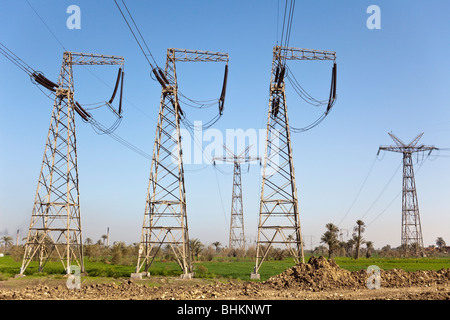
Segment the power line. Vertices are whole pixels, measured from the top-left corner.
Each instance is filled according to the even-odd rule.
[[[288,0],[286,0],[284,13],[283,22],[282,32],[281,37],[280,46],[283,46],[288,47],[289,45],[290,38],[292,26],[294,12],[295,6],[295,0],[290,0],[289,7],[289,12],[287,11],[288,9]],[[287,21],[286,18],[286,13],[288,16]]]
[[[159,68],[157,63],[152,54],[147,44],[138,27],[132,15],[128,9],[128,8],[124,0],[122,0],[123,5],[124,3],[125,8],[129,15],[132,20],[133,23],[141,38],[144,43],[145,47],[147,48],[148,52],[156,66]]]
[[[137,147],[123,138],[112,132],[117,128],[121,121],[121,117],[108,129],[102,125],[98,121],[92,120],[90,122],[94,130],[98,134],[106,134],[118,142],[132,151],[146,158],[151,160],[153,158],[151,156],[141,149]],[[4,54],[6,51],[0,49],[0,53],[2,53],[11,61],[24,71],[30,75],[30,71],[23,67],[24,65],[34,72],[36,72],[24,62],[20,59],[7,48],[2,43],[2,46],[8,50],[12,55],[9,56]],[[30,7],[38,17],[47,29],[64,50],[67,51],[65,47],[38,12],[34,8],[29,2],[28,0],[26,1]],[[84,66],[86,70],[98,80],[106,86],[111,89],[112,87],[88,68]],[[139,108],[132,102],[125,98],[126,101],[133,107],[149,118],[153,118]],[[18,61],[24,63],[22,64],[18,63]],[[125,6],[126,8],[126,4],[122,1]]]
[[[362,220],[373,207],[378,201],[387,188],[393,180],[395,176],[399,170],[402,165],[403,161],[402,160],[387,183],[379,194],[375,200],[371,205],[361,217]]]
[[[357,200],[367,181],[375,165],[377,158],[376,156],[372,164],[371,165],[369,170],[354,199],[349,208],[341,220],[337,225],[339,226],[347,216],[355,204]]]
[[[125,2],[122,0],[122,2],[125,6],[126,10],[131,18],[134,25],[148,51],[148,54],[145,51],[139,40],[136,35],[122,10],[117,2],[117,0],[114,0],[114,1],[122,16],[132,34],[138,45],[141,51],[144,55],[148,63],[152,69],[153,70],[154,68],[152,64],[148,58],[148,55],[149,55],[153,58],[153,56],[150,51],[145,41],[130,12],[126,6]],[[158,66],[155,60],[153,59],[157,67]]]
[[[32,68],[15,54],[8,48],[2,43],[0,43],[0,53],[4,56],[10,61],[14,64],[20,69],[28,75],[30,76],[34,73],[37,72]]]
[[[161,70],[151,52],[149,47],[146,42],[124,0],[122,0],[123,5],[131,20],[136,32],[133,29],[123,11],[118,4],[117,0],[114,0],[115,3],[128,27],[131,32],[141,51],[144,55],[153,72],[158,77],[156,70]],[[208,107],[219,104],[219,110],[218,114],[211,119],[204,125],[203,124],[202,129],[207,129],[211,127],[221,118],[222,114],[220,110],[220,102],[224,97],[217,99],[202,101],[190,99],[185,96],[178,89],[178,95],[190,101],[187,102],[180,98],[178,100],[180,103],[196,108],[200,109]],[[194,128],[192,124],[186,117],[186,115],[183,115],[183,123],[187,126]],[[156,69],[155,68],[148,58],[149,55],[156,66]],[[205,103],[205,102],[215,101],[212,103]],[[192,105],[189,102],[196,104],[197,106]],[[139,40],[136,34],[137,33],[141,40]],[[224,80],[225,85],[227,80]],[[144,45],[147,51],[144,49]]]
[[[389,203],[372,221],[370,223],[366,224],[367,227],[377,220],[380,216],[381,217],[395,201],[402,193],[402,191],[400,191]],[[427,158],[421,162],[421,163],[416,171],[416,175],[419,172],[426,160],[430,156],[427,156]]]
[[[62,43],[57,37],[55,34],[46,23],[44,20],[34,8],[29,2],[28,0],[25,0],[30,7],[35,13],[47,29],[64,50],[65,51],[67,51],[63,44]]]
[[[229,228],[228,221],[229,221],[226,215],[225,209],[223,201],[223,199],[220,187],[218,175],[216,171],[214,171],[216,176],[216,180],[218,188],[219,195],[222,208],[222,210],[225,220],[228,230],[228,232],[230,231]]]

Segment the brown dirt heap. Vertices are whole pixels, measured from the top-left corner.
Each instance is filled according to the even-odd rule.
[[[270,278],[265,282],[275,288],[278,287],[293,287],[301,290],[322,291],[328,289],[361,288],[358,282],[353,276],[351,272],[340,268],[333,259],[328,260],[322,256],[317,258],[312,256],[306,264],[302,263],[296,265],[277,275]]]

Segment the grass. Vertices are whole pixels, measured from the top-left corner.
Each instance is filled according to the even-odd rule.
[[[353,271],[364,269],[371,265],[376,265],[383,270],[387,270],[395,268],[407,271],[426,270],[437,270],[450,267],[450,257],[428,258],[361,258],[357,260],[345,257],[336,257],[335,260],[341,268]],[[194,271],[196,274],[196,278],[217,279],[227,280],[228,279],[249,280],[250,274],[253,270],[255,263],[254,259],[250,258],[243,258],[239,259],[231,258],[218,260],[214,259],[211,261],[194,261]],[[93,277],[112,278],[128,278],[135,270],[135,266],[129,265],[116,265],[90,261],[86,258],[85,263],[85,268],[89,278]],[[42,273],[38,273],[37,262],[31,262],[25,273],[28,278],[33,277],[51,276],[54,278],[63,277],[63,269],[60,262],[48,262]],[[280,273],[295,264],[292,258],[287,258],[281,261],[265,261],[259,271],[261,276],[261,281],[265,280],[272,276]],[[176,262],[172,261],[165,262],[155,261],[150,269],[151,274],[155,276],[177,276],[181,274],[180,268]],[[14,262],[11,256],[5,256],[0,259],[0,281],[6,280],[19,272],[21,262]],[[310,258],[307,255],[306,261]]]
[[[363,269],[367,269],[368,266],[375,265],[383,270],[398,269],[402,269],[406,271],[429,270],[439,270],[443,268],[450,268],[450,257],[444,257],[408,258],[361,258],[357,260],[345,257],[338,257],[334,259],[341,268],[351,271],[355,271]]]
[[[221,278],[232,279],[249,280],[250,274],[253,270],[255,265],[255,259],[241,259],[239,261],[233,260],[224,261],[194,262],[194,272],[198,275],[196,271],[200,265],[207,269],[207,271],[203,276],[209,278]],[[281,261],[270,261],[264,262],[259,272],[261,276],[261,280],[265,280],[272,276],[282,272],[295,264],[293,258],[287,258]],[[201,272],[199,276],[202,276]]]

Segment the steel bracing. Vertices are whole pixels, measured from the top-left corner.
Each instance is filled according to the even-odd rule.
[[[153,69],[155,75],[162,86],[162,90],[158,120],[154,145],[146,204],[139,248],[138,259],[136,267],[136,273],[147,273],[156,255],[164,244],[169,246],[184,275],[192,274],[191,255],[189,243],[188,222],[186,210],[186,199],[180,127],[180,121],[185,116],[179,105],[176,66],[176,62],[228,62],[228,54],[205,51],[168,48],[167,53],[165,71]]]
[[[124,59],[121,57],[69,52],[64,52],[62,66],[57,84],[42,83],[52,90],[55,96],[54,105],[45,147],[31,219],[25,245],[25,249],[20,274],[23,274],[33,258],[37,259],[39,264],[38,271],[42,271],[46,263],[55,251],[67,274],[70,272],[70,266],[75,263],[84,272],[79,192],[76,141],[75,118],[75,111],[85,118],[88,113],[83,112],[74,100],[74,94],[73,65],[123,65]]]
[[[224,148],[226,155],[222,157],[214,157],[212,161],[222,161],[228,163],[232,163],[234,167],[233,176],[232,201],[231,208],[231,214],[229,238],[229,248],[246,250],[246,246],[244,226],[244,215],[242,193],[242,181],[241,172],[242,174],[241,165],[243,163],[249,163],[253,161],[260,161],[260,157],[254,157],[249,155],[250,146],[248,147],[238,155],[235,154],[224,145]]]
[[[406,144],[393,134],[389,133],[390,136],[396,144],[395,146],[380,146],[378,152],[383,151],[397,152],[403,154],[403,172],[402,195],[402,216],[401,239],[401,245],[404,255],[415,254],[413,255],[424,254],[423,245],[422,229],[420,219],[418,200],[414,175],[413,161],[412,158],[413,153],[422,152],[430,152],[439,149],[433,146],[417,145],[423,134],[423,133],[420,134],[408,144]]]
[[[272,247],[282,245],[286,246],[297,263],[304,260],[303,243],[300,222],[297,190],[292,156],[291,134],[288,117],[285,88],[286,60],[336,60],[335,52],[294,48],[275,46],[273,50],[273,59],[270,86],[269,108],[267,124],[266,148],[263,164],[263,171],[258,229],[256,263],[253,274],[257,275],[260,268]]]

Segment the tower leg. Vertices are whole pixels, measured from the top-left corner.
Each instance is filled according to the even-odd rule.
[[[179,265],[185,278],[192,278],[191,253],[189,241],[186,207],[186,201],[181,143],[180,122],[180,112],[177,95],[175,65],[168,54],[168,60],[166,66],[166,77],[174,81],[171,85],[163,89],[161,100],[153,154],[146,205],[142,229],[136,273],[143,272],[148,275],[148,270],[159,252],[165,251],[165,254],[172,255]]]
[[[268,115],[266,147],[263,170],[258,230],[256,262],[252,277],[256,277],[263,262],[274,248],[280,245],[285,245],[296,262],[304,261],[303,243],[301,233],[297,193],[292,155],[289,124],[285,97],[284,80],[276,81],[275,77],[282,65],[278,52],[274,51],[270,96],[270,106]]]
[[[77,159],[75,127],[75,116],[73,106],[73,82],[71,60],[71,55],[65,51],[64,59],[60,75],[48,134],[30,223],[27,236],[24,255],[20,272],[23,275],[33,258],[38,257],[38,271],[42,272],[48,260],[53,256],[61,261],[65,270],[68,274],[70,265],[76,263],[83,273],[84,271],[81,224],[79,198]]]

